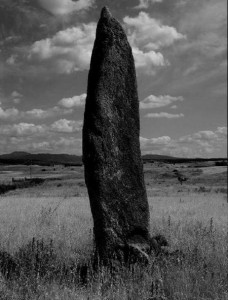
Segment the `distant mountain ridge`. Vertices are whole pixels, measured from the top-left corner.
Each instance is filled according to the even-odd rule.
[[[33,154],[26,152],[20,151],[16,151],[9,154],[0,155],[0,164],[22,164],[29,165],[27,164],[50,165],[59,164],[68,165],[82,165],[82,156],[73,155],[65,154],[57,154],[43,153]],[[181,158],[163,155],[151,154],[147,154],[142,156],[144,162],[162,161],[171,162],[177,162],[182,163],[180,162],[195,161],[206,161],[213,160],[217,161],[222,160],[227,160],[227,158]]]
[[[81,156],[65,154],[53,154],[45,153],[33,154],[25,152],[16,151],[9,154],[6,154],[0,155],[0,163],[23,164],[28,164],[49,165],[58,164],[71,165],[82,165],[82,158]]]
[[[143,160],[168,160],[179,159],[181,158],[170,156],[165,155],[151,154],[147,154],[142,156]]]

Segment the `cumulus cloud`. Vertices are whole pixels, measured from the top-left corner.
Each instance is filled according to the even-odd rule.
[[[78,146],[78,144],[81,146],[82,139],[80,138],[69,137],[69,138],[64,137],[60,137],[60,139],[59,139],[55,141],[54,140],[54,145],[58,147],[63,146],[67,147],[71,146]],[[75,147],[76,150],[77,147]]]
[[[169,144],[171,142],[171,138],[168,136],[162,136],[160,137],[154,138],[150,138],[140,137],[140,143],[143,154],[149,153],[156,154],[163,154],[162,152],[165,146]]]
[[[81,131],[82,127],[82,121],[76,121],[64,119],[61,119],[55,122],[51,125],[51,128],[53,131],[62,132],[68,133],[77,132]]]
[[[16,150],[19,151],[25,151],[35,153],[45,152],[54,153],[64,153],[82,155],[82,139],[69,136],[68,137],[56,136],[50,136],[50,140],[44,140],[43,137],[37,137],[36,135],[34,136],[7,137],[1,141],[0,139],[1,151],[4,153],[9,153]]]
[[[143,153],[150,153],[164,155],[170,155],[180,157],[209,157],[226,156],[227,138],[227,127],[218,127],[215,131],[210,130],[200,131],[189,135],[183,136],[177,139],[172,139],[168,136],[164,136],[156,138],[147,138],[141,137],[140,140],[141,148]]]
[[[22,97],[22,93],[21,95],[18,91],[14,91],[11,93],[11,97],[15,98],[19,98]]]
[[[208,130],[200,131],[191,135],[188,135],[180,138],[179,141],[181,143],[189,143],[193,142],[198,143],[210,143],[216,141],[216,142],[221,141],[225,141],[227,138],[227,127],[218,127],[216,131],[215,131]]]
[[[182,117],[184,117],[184,114],[180,113],[181,114],[172,114],[165,112],[161,112],[159,113],[149,113],[144,116],[147,118],[161,118],[176,119]]]
[[[139,0],[139,4],[134,8],[137,9],[147,9],[150,5],[151,4],[156,3],[160,3],[164,0]]]
[[[185,36],[178,32],[175,28],[170,26],[164,25],[159,20],[152,18],[148,14],[144,12],[140,12],[137,17],[132,17],[126,16],[123,20],[127,26],[127,30],[129,38],[131,44],[142,48],[148,51],[161,49],[162,47],[166,47],[172,45],[176,41],[185,38]]]
[[[20,111],[16,108],[12,108],[4,109],[0,107],[0,120],[8,120],[27,119],[44,119],[61,115],[65,115],[69,114],[73,112],[73,110],[69,108],[62,108],[58,106],[54,106],[54,107],[44,110],[39,108],[35,108],[31,110],[25,111]]]
[[[63,107],[67,108],[71,108],[75,107],[84,106],[86,97],[86,94],[85,93],[78,96],[75,96],[71,98],[64,98],[59,101],[58,104]]]
[[[46,10],[50,12],[55,15],[62,15],[74,12],[74,11],[78,11],[85,10],[89,8],[93,5],[94,1],[95,0],[80,0],[76,1],[68,0],[38,0],[41,6]]]
[[[40,40],[33,43],[28,52],[28,59],[34,63],[45,63],[45,65],[48,70],[64,74],[69,74],[76,71],[88,70],[95,37],[96,27],[96,23],[91,22],[87,24],[83,24],[57,32],[53,37]],[[183,39],[185,37],[173,27],[163,25],[159,20],[151,18],[146,12],[140,12],[137,17],[130,17],[126,16],[123,20],[127,33],[129,41],[132,47],[133,53],[135,60],[136,68],[148,74],[154,74],[154,67],[164,66],[169,64],[168,60],[164,58],[162,53],[158,51],[161,48],[170,46],[177,40]]]
[[[11,65],[11,66],[15,64],[16,62],[16,58],[17,60],[18,55],[14,55],[16,54],[12,55],[6,60],[6,64]]]
[[[1,125],[0,128],[0,134],[2,134],[8,136],[17,136],[15,137],[22,136],[31,135],[43,133],[47,130],[46,126],[42,125],[35,125],[31,123],[23,123],[22,121],[22,123],[10,125]]]
[[[140,137],[140,141],[141,145],[151,145],[156,144],[163,145],[169,143],[171,140],[172,139],[168,136],[161,136],[163,137],[153,138],[148,138]]]
[[[37,152],[42,151],[54,153],[63,153],[76,154],[81,155],[82,144],[82,140],[81,138],[67,137],[57,137],[59,138],[54,138],[50,141],[43,141],[30,143],[27,149],[31,149],[31,151],[35,151]]]
[[[227,137],[227,127],[218,127],[216,132],[218,135],[219,136]]]
[[[144,12],[140,12],[138,16],[132,17],[127,16],[122,19],[124,23],[127,31],[128,39],[132,47],[135,60],[136,67],[142,71],[148,74],[153,74],[155,67],[160,66],[164,66],[169,65],[168,60],[164,58],[162,53],[157,51],[164,47],[167,47],[171,45],[176,41],[185,38],[182,34],[178,32],[174,27],[163,25],[159,20],[152,18],[148,14]]]
[[[152,51],[144,52],[138,48],[137,47],[133,47],[132,50],[135,62],[135,64],[136,68],[142,71],[147,74],[154,74],[155,70],[154,66],[164,66],[169,64],[167,60],[164,59],[163,55],[159,52]]]
[[[48,126],[49,125],[42,124],[36,125],[32,123],[27,123],[23,122],[16,124],[11,124],[1,125],[0,128],[0,134],[4,135],[5,136],[17,137],[24,136],[30,136],[39,135],[45,133],[45,134],[49,132],[50,133],[56,132],[57,133],[68,133],[79,132],[81,131],[83,122],[80,120],[76,121],[64,119],[60,119]]]
[[[54,108],[50,108],[46,110],[40,109],[35,109],[37,108],[28,111],[22,112],[20,114],[21,117],[23,117],[31,119],[43,119],[60,115],[64,115],[72,113],[72,110],[70,109],[61,109],[60,107],[56,106],[52,107]]]
[[[63,121],[59,120],[48,126],[43,124],[37,125],[30,123],[23,123],[0,126],[0,132],[5,138],[0,139],[0,143],[2,151],[7,152],[13,152],[16,146],[18,150],[25,151],[39,152],[42,151],[54,153],[76,153],[81,155],[82,143],[81,137],[77,138],[71,135],[74,131],[74,125],[77,129],[77,125],[74,121],[66,120]],[[163,136],[151,138],[141,137],[140,138],[141,149],[143,154],[150,153],[154,154],[178,156],[179,157],[226,157],[227,150],[227,127],[219,127],[214,130],[202,130],[173,140],[170,136]],[[64,131],[57,131],[53,130],[54,127]],[[78,121],[78,125],[80,126],[81,121]]]
[[[200,131],[186,136],[181,137],[177,142],[177,143],[181,148],[185,149],[185,151],[194,156],[204,156],[213,155],[214,157],[214,153],[218,153],[220,151],[224,151],[226,154],[227,140],[227,127],[218,127],[215,131],[209,130]]]
[[[37,41],[33,44],[29,50],[28,59],[36,61],[45,62],[49,62],[51,68],[59,73],[66,73],[68,74],[74,71],[80,71],[87,70],[89,66],[92,49],[95,37],[96,23],[90,23],[88,24],[83,24],[77,27],[68,28],[65,30],[57,32],[53,37]]]
[[[24,112],[20,113],[24,116],[29,118],[42,119],[53,116],[58,109],[59,108],[55,107],[54,108],[46,110],[40,109],[36,109],[36,108],[29,111]]]
[[[16,118],[19,114],[19,110],[15,108],[4,109],[0,107],[0,119],[7,120]]]
[[[19,104],[21,100],[21,98],[24,96],[17,91],[13,91],[11,94],[11,98],[12,100],[15,104]]]
[[[149,109],[162,107],[167,106],[177,101],[182,101],[184,100],[182,96],[175,97],[168,95],[154,96],[156,95],[150,95],[140,102],[140,108],[143,109]]]
[[[54,150],[53,148],[52,150],[51,143],[47,141],[42,141],[40,142],[34,142],[30,144],[29,144],[27,149],[30,149],[34,151],[34,150],[38,152],[39,151],[49,151],[47,152]]]

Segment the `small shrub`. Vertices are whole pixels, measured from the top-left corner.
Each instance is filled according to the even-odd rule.
[[[217,161],[219,162],[215,162],[215,166],[227,166],[228,164],[228,162],[226,161]]]
[[[11,190],[14,190],[18,187],[14,184],[1,184],[0,187],[0,195],[5,193]]]
[[[217,193],[222,193],[227,194],[227,188],[218,188],[214,191]]]
[[[0,187],[0,195],[12,190],[18,189],[27,188],[34,186],[39,185],[43,183],[44,183],[45,179],[41,178],[30,178],[32,179],[19,180],[14,183],[10,184],[1,184]]]
[[[198,192],[203,193],[211,192],[211,190],[209,187],[208,189],[204,186],[200,186],[198,190]]]

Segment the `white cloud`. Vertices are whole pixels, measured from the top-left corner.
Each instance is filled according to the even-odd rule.
[[[161,136],[163,137],[153,138],[148,138],[140,137],[140,141],[141,145],[151,145],[156,144],[163,145],[169,143],[171,140],[172,139],[168,136]]]
[[[209,130],[200,131],[193,134],[181,137],[177,142],[177,147],[178,145],[181,149],[183,148],[188,155],[189,156],[205,156],[205,157],[213,155],[214,157],[214,153],[218,153],[225,150],[225,154],[226,153],[227,141],[227,127],[218,127],[215,131]]]
[[[198,140],[209,140],[213,139],[217,137],[215,132],[209,131],[201,131],[193,135],[193,139]]]
[[[19,114],[19,113],[18,109],[14,108],[5,109],[4,111],[4,109],[0,107],[0,119],[6,120],[11,119],[12,119],[16,118]]]
[[[86,97],[86,94],[85,93],[78,96],[75,96],[71,98],[64,98],[59,101],[58,104],[63,107],[67,108],[71,108],[75,107],[84,106]]]
[[[51,151],[55,150],[51,147],[51,143],[46,141],[41,141],[43,142],[34,142],[31,144],[29,144],[27,149],[31,149],[37,151],[35,152],[42,151]],[[55,151],[54,152],[55,154]]]
[[[227,137],[227,127],[218,127],[216,132],[218,135],[219,136]]]
[[[52,136],[48,141],[38,137],[28,136],[21,136],[19,137],[11,137],[3,139],[2,143],[0,139],[1,151],[3,153],[9,153],[16,150],[19,151],[25,151],[35,153],[45,152],[52,153],[65,153],[72,154],[81,155],[82,151],[82,139],[80,138],[70,137],[72,136],[66,137]]]
[[[148,14],[144,12],[140,12],[138,16],[132,17],[127,16],[122,19],[125,25],[129,41],[132,47],[136,68],[148,74],[155,74],[155,67],[160,66],[164,66],[169,65],[168,60],[164,58],[162,53],[158,51],[159,49],[170,46],[176,41],[185,38],[182,34],[177,31],[174,27],[167,26],[162,24],[159,20],[152,18]]]
[[[69,74],[75,71],[80,71],[87,70],[89,66],[92,49],[95,37],[96,25],[95,23],[90,23],[88,24],[82,24],[81,26],[69,28],[65,30],[61,31],[57,33],[51,38],[44,39],[36,42],[32,45],[29,51],[28,58],[32,60],[40,62],[44,61],[50,63],[50,68],[60,73],[65,73]]]
[[[168,136],[164,136],[156,138],[140,138],[141,149],[143,154],[148,153],[158,154],[163,155],[168,155],[180,157],[216,157],[220,156],[226,157],[227,141],[227,127],[218,127],[215,131],[209,130],[201,131],[185,136],[183,136],[178,139],[172,139]]]
[[[44,124],[36,125],[32,123],[27,123],[23,122],[16,124],[12,124],[0,125],[0,134],[1,134],[5,136],[12,136],[16,137],[25,136],[30,136],[39,135],[45,133],[57,132],[60,133],[68,133],[79,132],[81,131],[83,122],[80,120],[76,121],[64,119],[61,119],[56,121],[49,126],[48,126]]]
[[[210,143],[216,141],[217,143],[220,139],[221,140],[223,141],[227,139],[227,127],[218,127],[216,131],[215,131],[208,130],[200,131],[191,135],[188,135],[180,138],[179,141],[182,143],[189,143],[193,142],[201,144],[204,143]]]
[[[156,154],[154,153],[161,154],[162,154],[162,149],[171,142],[171,138],[168,136],[160,136],[162,137],[152,138],[148,138],[140,137],[140,143],[143,154],[147,153],[151,153]]]
[[[63,137],[59,137],[59,138],[52,139],[51,141],[34,142],[29,144],[28,145],[26,149],[31,149],[31,151],[35,151],[37,152],[42,151],[46,151],[52,153],[67,153],[72,154],[81,155],[82,151],[82,140],[81,138],[67,137],[68,138]]]
[[[63,146],[69,147],[70,146],[75,146],[78,142],[81,147],[81,142],[83,141],[79,138],[70,137],[68,138],[62,137],[58,140],[54,141],[54,143],[52,143],[58,147]],[[75,148],[76,150],[76,147]]]
[[[12,100],[15,104],[19,104],[21,102],[21,98],[24,96],[17,91],[13,91],[11,94],[11,98]]]
[[[126,25],[130,43],[134,46],[134,45],[140,47],[140,48],[148,51],[161,49],[163,47],[167,47],[171,45],[176,41],[186,37],[180,33],[173,27],[162,24],[159,20],[152,18],[148,14],[144,12],[140,12],[137,17],[130,17],[126,16],[123,20]]]
[[[144,116],[147,118],[161,118],[176,119],[182,117],[184,117],[184,114],[180,113],[181,114],[172,114],[164,112],[159,112],[161,113],[149,113]]]
[[[147,9],[150,5],[151,4],[156,3],[160,3],[164,0],[139,0],[139,4],[134,8],[139,9]]]
[[[154,74],[155,68],[153,67],[158,66],[164,66],[169,64],[168,61],[166,61],[161,53],[159,52],[152,51],[144,52],[140,50],[136,47],[133,47],[132,50],[135,62],[135,65],[137,69],[141,70],[147,74]]]
[[[57,108],[53,107],[55,108],[47,110],[40,109],[36,109],[36,108],[29,111],[27,111],[23,113],[22,114],[26,117],[38,119],[41,119],[53,116],[55,112],[58,108],[56,107]]]
[[[75,11],[85,10],[89,8],[93,5],[94,1],[95,0],[80,0],[76,1],[66,0],[38,0],[41,6],[46,10],[50,12],[55,15],[62,15],[74,12]]]
[[[22,97],[22,94],[18,93],[20,92],[14,91],[11,93],[11,97],[16,98],[18,98]]]
[[[51,128],[53,131],[62,132],[68,133],[77,132],[81,131],[82,127],[82,121],[76,121],[64,119],[61,119],[55,122],[51,125]]]
[[[44,119],[61,115],[65,115],[69,114],[73,112],[73,110],[69,108],[62,108],[58,106],[54,106],[54,107],[44,110],[39,108],[35,108],[31,110],[27,111],[20,111],[16,108],[12,108],[4,109],[0,107],[0,120],[8,120],[27,119]]]
[[[183,97],[182,96],[174,97],[169,95],[159,96],[150,95],[140,102],[140,108],[142,109],[146,109],[157,108],[167,106],[173,103],[174,102],[179,101],[183,101]]]
[[[70,109],[61,109],[60,107],[56,106],[55,107],[47,109],[47,110],[40,109],[36,109],[36,108],[29,111],[21,112],[20,115],[22,117],[28,118],[43,119],[60,115],[64,115],[72,113],[72,110]]]
[[[14,104],[19,104],[21,101],[21,99],[19,98],[14,98],[13,101]]]
[[[11,66],[15,64],[16,62],[16,60],[18,56],[14,54],[15,55],[11,55],[6,61],[6,64],[11,65]]]
[[[0,128],[0,134],[2,134],[8,136],[17,136],[15,137],[22,136],[31,135],[43,133],[47,130],[46,126],[42,125],[36,125],[29,123],[18,123],[20,124],[6,125],[1,125]]]
[[[54,123],[48,127],[47,125],[37,125],[30,123],[18,123],[20,124],[2,125],[0,127],[0,134],[5,137],[0,139],[1,151],[6,153],[16,150],[38,152],[42,151],[54,153],[64,153],[81,154],[82,144],[82,139],[70,135],[71,132],[64,134],[64,132],[54,132],[52,126]],[[180,157],[226,157],[227,153],[227,127],[219,127],[214,130],[204,130],[174,139],[168,136],[164,136],[151,138],[140,137],[141,150],[143,154],[148,153],[164,155],[170,155]],[[65,124],[70,128],[74,128],[74,121],[62,121],[62,125],[58,127],[63,129]]]
[[[41,63],[45,63],[46,68],[50,71],[65,74],[69,74],[76,71],[81,71],[89,69],[91,55],[95,37],[96,29],[96,23],[88,23],[63,30],[58,32],[51,38],[44,39],[33,43],[28,52],[28,59],[33,62]],[[152,18],[146,13],[140,12],[138,16],[133,18],[126,16],[123,21],[126,28],[129,41],[132,47],[133,53],[135,60],[136,68],[148,74],[154,74],[154,67],[169,65],[168,60],[164,59],[162,53],[157,51],[163,47],[167,47],[171,45],[177,40],[184,38],[182,34],[178,33],[176,29],[173,27],[162,25],[160,21]]]

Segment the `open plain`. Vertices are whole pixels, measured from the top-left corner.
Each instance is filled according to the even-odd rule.
[[[1,165],[0,174],[0,183],[6,185],[12,185],[12,179],[17,180],[25,178],[40,178],[44,179],[40,184],[17,188],[0,195],[0,268],[2,272],[0,276],[0,299],[133,299],[149,299],[153,283],[154,272],[158,272],[164,287],[165,296],[169,299],[206,299],[214,299],[223,300],[228,299],[227,272],[228,261],[227,206],[227,167],[211,162],[166,163],[161,161],[144,162],[144,173],[150,210],[151,235],[163,234],[168,241],[170,251],[176,253],[175,257],[153,258],[150,266],[143,267],[136,264],[129,269],[119,266],[118,272],[111,273],[104,269],[94,273],[91,266],[90,259],[93,252],[93,224],[85,182],[83,166],[47,166]],[[2,253],[8,253],[8,265],[5,257]],[[10,259],[14,261],[17,267],[13,268]],[[177,174],[181,175],[184,181],[179,180]]]

